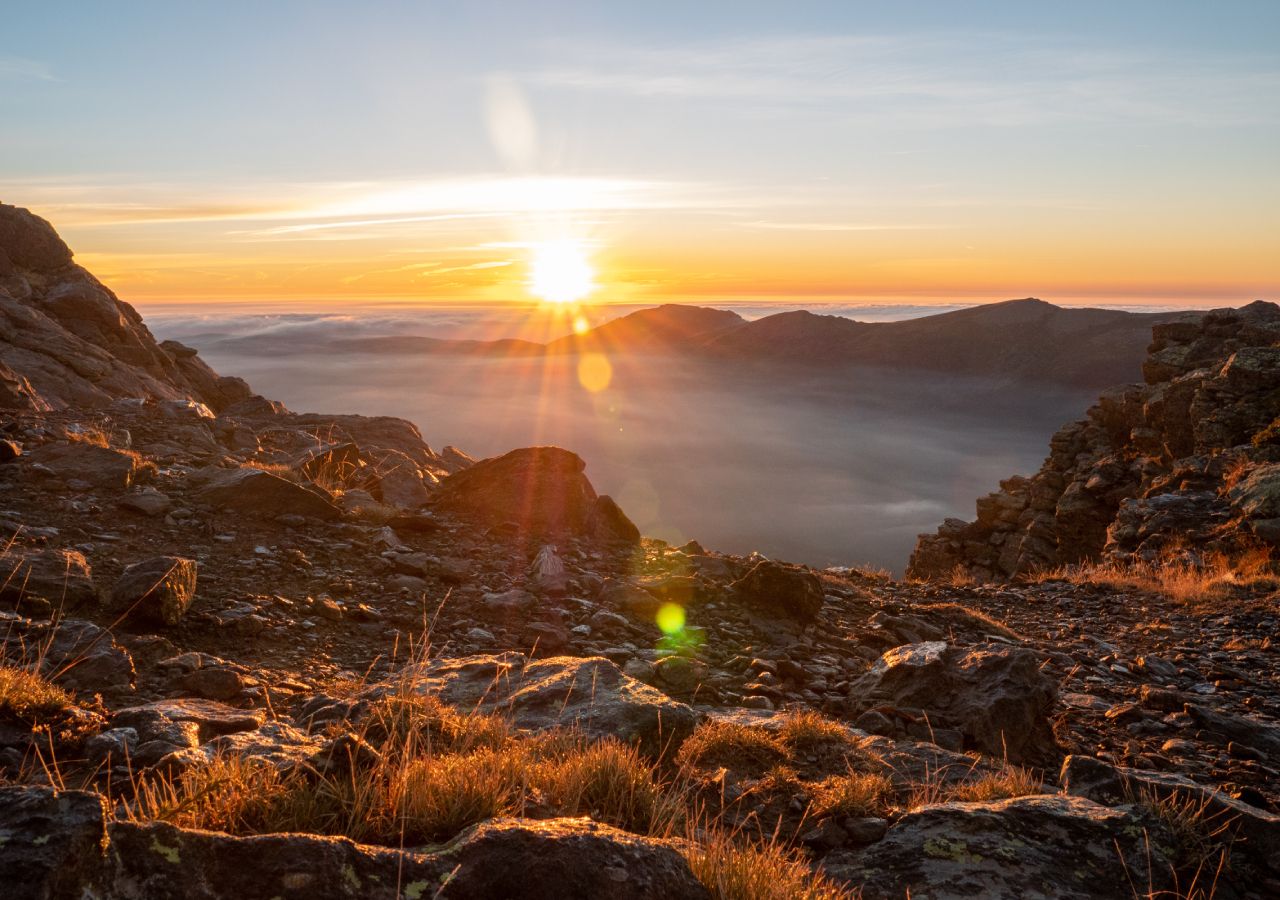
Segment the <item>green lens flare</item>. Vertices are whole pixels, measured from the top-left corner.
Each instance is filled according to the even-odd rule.
[[[686,621],[685,610],[680,605],[673,603],[665,603],[658,609],[656,616],[656,622],[659,628],[667,635],[675,635],[683,631]]]

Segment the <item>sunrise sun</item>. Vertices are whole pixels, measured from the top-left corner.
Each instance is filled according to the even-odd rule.
[[[529,251],[531,255],[528,284],[530,292],[545,301],[552,303],[572,303],[583,299],[595,290],[595,273],[587,254],[581,242],[573,240],[556,240],[534,243]]]

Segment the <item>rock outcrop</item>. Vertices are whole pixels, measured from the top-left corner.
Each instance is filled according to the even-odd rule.
[[[453,475],[443,483],[436,499],[438,508],[491,525],[511,525],[520,536],[537,538],[573,535],[632,542],[638,539],[639,532],[610,498],[598,496],[584,473],[586,463],[574,453],[555,447],[534,447],[514,450],[502,456],[481,461]]]
[[[1259,547],[1273,548],[1280,544],[1280,387],[1280,306],[1260,301],[1240,309],[1226,309],[1155,326],[1149,355],[1143,368],[1146,383],[1116,387],[1103,394],[1084,420],[1065,426],[1051,439],[1051,453],[1037,475],[1006,479],[998,492],[978,500],[976,521],[946,520],[935,535],[921,535],[907,572],[915,578],[946,577],[958,571],[981,580],[1000,579],[1087,561],[1153,561],[1185,549],[1195,562],[1214,551],[1233,557]]]
[[[36,411],[53,408],[103,406],[120,397],[168,400],[196,400],[218,411],[252,394],[242,379],[219,377],[189,347],[158,345],[138,313],[72,260],[71,251],[46,221],[22,208],[0,204],[0,408]]]

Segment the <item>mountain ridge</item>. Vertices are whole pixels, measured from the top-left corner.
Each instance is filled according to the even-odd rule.
[[[579,333],[542,343],[525,340],[456,340],[419,335],[299,339],[291,351],[288,339],[252,336],[224,339],[208,349],[256,352],[270,344],[271,352],[310,352],[462,355],[499,358],[571,355],[589,352],[624,355],[670,355],[711,364],[814,371],[825,368],[835,374],[849,369],[871,367],[1033,381],[1094,390],[1136,377],[1154,324],[1176,321],[1198,313],[1177,311],[1141,313],[1090,308],[1064,308],[1029,297],[899,321],[871,323],[804,310],[782,312],[752,320],[728,310],[671,303],[638,310]]]

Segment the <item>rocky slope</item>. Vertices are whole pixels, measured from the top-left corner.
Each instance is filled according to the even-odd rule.
[[[1280,666],[1268,637],[1280,623],[1269,589],[1240,585],[1230,612],[1207,616],[1161,596],[1062,582],[1004,587],[898,583],[850,569],[823,571],[641,538],[618,505],[593,491],[584,461],[561,448],[524,448],[478,464],[451,447],[437,453],[403,420],[294,414],[258,397],[211,408],[189,381],[169,380],[99,347],[136,395],[62,403],[42,360],[14,376],[41,375],[45,401],[0,412],[0,882],[13,897],[843,897],[1076,897],[1273,896],[1280,890]],[[0,231],[9,259],[33,273],[25,246],[41,241]],[[732,889],[734,872],[758,872],[753,888]],[[32,688],[36,673],[69,693]]]
[[[1270,552],[1280,537],[1280,429],[1280,325],[1280,306],[1258,301],[1242,309],[1227,309],[1157,325],[1143,371],[1145,382],[1107,390],[1083,420],[1063,427],[1051,440],[1051,454],[1035,476],[1008,478],[997,492],[978,500],[976,521],[947,520],[934,535],[921,536],[907,573],[920,578],[949,576],[957,570],[983,580],[1014,576],[1097,559],[1125,565],[1136,560],[1155,561],[1179,551],[1200,559],[1214,552],[1236,559],[1252,550]]]

